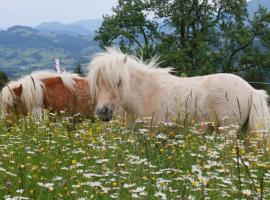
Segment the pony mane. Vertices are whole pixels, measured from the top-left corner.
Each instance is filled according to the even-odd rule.
[[[4,112],[6,106],[12,106],[14,102],[14,98],[13,98],[15,94],[12,91],[11,86],[12,88],[20,85],[15,81],[10,81],[7,85],[2,88],[0,96],[1,110],[1,112]]]
[[[76,78],[80,79],[79,78],[81,77],[77,74],[68,72],[65,71],[61,73],[59,73],[52,71],[38,71],[34,72],[30,75],[36,79],[40,80],[49,78],[60,77],[63,82],[64,86],[70,90],[71,91],[75,91],[76,87],[76,82],[73,80]]]
[[[105,51],[100,53],[96,54],[89,65],[89,72],[88,76],[90,91],[91,95],[95,95],[97,86],[98,76],[101,76],[108,86],[109,85],[113,90],[116,95],[120,95],[120,91],[118,85],[119,81],[129,83],[129,75],[128,70],[132,68],[141,72],[145,74],[168,74],[172,72],[172,68],[159,68],[158,57],[154,57],[148,61],[145,62],[141,59],[137,57],[130,55],[125,54],[119,49],[115,48],[107,47]],[[128,92],[129,88],[124,88],[127,90],[124,92]],[[125,84],[126,87],[129,84]]]
[[[28,112],[32,112],[34,116],[40,116],[41,114],[41,108],[43,105],[43,96],[44,94],[43,89],[44,85],[43,84],[40,80],[36,79],[30,75],[27,76],[19,79],[19,80],[10,82],[2,89],[1,94],[1,106],[3,110],[7,106],[13,106],[14,102],[14,98],[16,97],[15,92],[14,94],[13,89],[22,85],[23,90],[21,95],[20,98],[23,104],[25,105]]]

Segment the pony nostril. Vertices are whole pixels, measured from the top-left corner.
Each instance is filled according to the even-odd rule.
[[[103,114],[106,114],[108,112],[108,108],[109,107],[105,106],[102,111]]]
[[[102,109],[97,109],[96,112],[97,115],[100,115],[102,113]]]
[[[107,114],[109,112],[109,108],[106,106],[102,107],[104,108],[100,108],[96,110],[96,114],[101,115]]]

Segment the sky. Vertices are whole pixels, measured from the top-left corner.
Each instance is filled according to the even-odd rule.
[[[80,20],[89,19],[93,19],[102,18],[102,14],[111,14],[111,8],[117,4],[117,0],[0,0],[0,28],[7,28],[14,25],[18,25],[35,26],[43,22],[57,21],[63,23],[69,23],[74,22]]]

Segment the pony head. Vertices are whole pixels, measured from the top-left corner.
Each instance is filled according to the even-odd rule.
[[[113,117],[113,113],[116,105],[122,105],[124,97],[129,93],[129,76],[128,69],[126,65],[131,57],[124,54],[119,50],[111,48],[107,48],[105,52],[101,53],[95,55],[89,67],[90,68],[88,76],[90,91],[93,100],[96,105],[96,113],[99,118],[104,121],[109,121]]]
[[[9,114],[14,113],[18,114],[22,113],[23,114],[27,113],[27,110],[24,104],[22,103],[21,98],[22,90],[23,92],[22,84],[21,84],[17,82],[11,82],[3,88],[1,92],[0,98],[1,104],[1,109],[3,113]]]
[[[163,68],[165,69],[158,68],[158,57],[154,57],[147,62],[143,62],[140,58],[122,53],[119,49],[111,48],[107,48],[106,51],[95,55],[89,66],[88,83],[89,81],[90,93],[96,107],[96,113],[101,120],[108,121],[112,118],[114,110],[119,107],[129,112],[136,110],[138,106],[133,104],[140,104],[133,99],[141,99],[138,93],[148,89],[144,87],[138,88],[144,82],[146,77],[152,80],[153,75],[162,75],[167,74],[173,70],[170,68]]]
[[[10,113],[21,114],[26,114],[29,112],[33,112],[33,114],[38,116],[41,112],[40,107],[42,106],[43,100],[43,85],[40,81],[35,79],[31,76],[27,76],[23,78],[22,78],[17,81],[13,81],[9,83],[2,89],[0,97],[1,107],[2,112],[6,114],[12,114]]]

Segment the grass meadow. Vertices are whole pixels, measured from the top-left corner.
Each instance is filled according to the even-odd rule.
[[[0,121],[0,195],[1,199],[32,199],[57,200],[111,199],[227,199],[270,199],[270,150],[263,138],[257,137],[244,138],[241,134],[227,131],[228,127],[222,127],[221,133],[209,132],[204,132],[201,124],[195,124],[189,128],[184,128],[175,124],[163,124],[156,126],[139,121],[135,121],[117,118],[109,123],[82,119],[78,116],[70,117],[57,117],[52,114],[46,114],[40,122],[33,121],[29,116],[10,119],[4,119]]]

